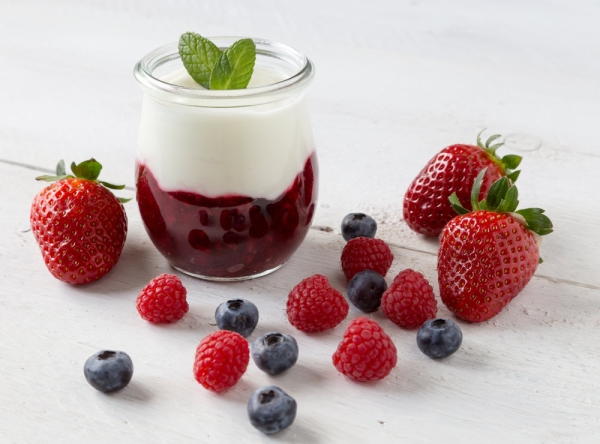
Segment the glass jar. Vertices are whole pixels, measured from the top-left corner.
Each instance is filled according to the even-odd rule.
[[[135,66],[134,75],[144,93],[136,162],[136,196],[144,225],[153,243],[173,267],[189,275],[210,280],[241,280],[263,276],[283,266],[300,245],[309,230],[316,206],[318,182],[318,165],[305,94],[314,74],[314,67],[306,57],[290,47],[271,41],[255,39],[257,55],[254,73],[249,88],[236,90],[207,90],[193,82],[183,67],[176,44],[167,45],[148,54]],[[235,37],[210,38],[222,50],[240,38]]]

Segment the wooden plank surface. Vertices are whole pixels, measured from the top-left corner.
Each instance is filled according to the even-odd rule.
[[[242,442],[430,442],[448,439],[452,442],[596,443],[600,434],[600,344],[595,340],[600,324],[599,206],[595,194],[600,185],[600,147],[594,132],[600,117],[600,51],[600,6],[596,1],[554,2],[425,2],[331,2],[158,1],[154,2],[37,1],[0,2],[0,200],[3,211],[0,225],[0,442]],[[190,314],[171,327],[150,326],[135,313],[134,298],[149,279],[170,269],[146,236],[134,201],[128,204],[129,236],[119,265],[99,283],[75,288],[54,280],[46,271],[28,225],[29,205],[42,185],[31,179],[63,158],[78,161],[93,155],[105,163],[106,180],[129,184],[123,195],[133,195],[133,164],[142,96],[132,77],[133,64],[149,50],[172,41],[188,29],[211,35],[237,34],[270,38],[291,44],[314,59],[318,72],[309,99],[321,167],[320,201],[314,228],[297,254],[281,271],[253,281],[219,285],[182,277],[189,293]],[[343,294],[347,288],[338,263],[343,242],[338,225],[345,213],[363,209],[379,221],[379,236],[390,243],[396,258],[387,281],[407,266],[423,272],[437,290],[436,257],[438,243],[412,233],[401,220],[401,198],[412,179],[435,152],[453,142],[470,142],[483,126],[507,136],[504,151],[524,155],[519,185],[522,204],[545,207],[557,230],[545,239],[541,251],[545,261],[521,296],[496,318],[478,325],[460,323],[464,333],[463,349],[443,362],[430,361],[415,346],[415,332],[400,330],[379,313],[372,315],[392,337],[399,351],[399,364],[387,380],[377,384],[354,384],[337,373],[330,361],[346,325],[360,313],[352,307],[347,320],[331,332],[317,335],[300,334],[285,320],[284,301],[291,287],[309,274],[324,273]],[[294,334],[300,345],[300,361],[289,373],[271,379],[252,364],[240,384],[222,396],[208,393],[194,381],[191,369],[195,347],[203,336],[214,330],[214,310],[219,303],[234,296],[250,298],[260,308],[261,320],[251,340],[272,329]],[[253,390],[274,381],[298,399],[299,411],[295,425],[275,438],[266,438],[252,428],[245,415],[245,402]],[[83,362],[98,349],[113,347],[130,353],[136,370],[130,387],[108,397],[90,389],[82,375]],[[450,314],[439,301],[441,317]]]

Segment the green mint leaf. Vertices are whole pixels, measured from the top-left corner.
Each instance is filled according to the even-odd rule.
[[[252,75],[256,58],[256,48],[254,42],[250,39],[241,39],[236,42],[221,54],[210,77],[210,89],[215,90],[220,90],[241,89],[246,88]]]
[[[93,158],[75,165],[75,162],[72,162],[71,167],[72,173],[78,178],[92,180],[96,180],[98,177],[103,166]]]
[[[179,40],[179,53],[185,68],[192,78],[203,87],[209,89],[210,87],[209,83],[213,69],[222,52],[216,45],[209,40],[193,32],[187,32],[182,34]]]

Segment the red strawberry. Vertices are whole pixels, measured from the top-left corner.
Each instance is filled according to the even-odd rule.
[[[361,271],[369,269],[374,271],[385,277],[391,265],[394,257],[388,245],[381,239],[362,237],[358,237],[349,240],[342,251],[341,258],[341,267],[347,279],[351,280],[355,275]]]
[[[482,322],[495,316],[522,290],[532,277],[540,260],[537,236],[552,233],[552,223],[539,208],[524,209],[515,212],[518,204],[518,192],[516,186],[510,184],[508,178],[501,178],[492,185],[485,200],[477,202],[485,171],[481,170],[475,182],[472,194],[472,205],[474,212],[470,212],[461,206],[455,193],[450,199],[454,208],[461,214],[450,221],[442,232],[438,257],[438,276],[441,299],[446,306],[460,318],[473,322]]]
[[[509,177],[514,183],[520,172],[513,170],[518,167],[522,158],[516,155],[507,155],[501,158],[497,157],[496,151],[503,143],[489,145],[501,135],[493,135],[483,144],[480,138],[481,132],[477,138],[477,146],[471,145],[452,145],[445,148],[433,157],[413,181],[409,187],[404,197],[403,208],[403,217],[409,227],[415,232],[434,237],[439,235],[446,223],[456,215],[448,200],[452,193],[456,193],[459,199],[466,203],[469,199],[472,184],[481,169],[488,168],[481,188],[481,199],[485,196],[494,181],[504,176]]]
[[[121,189],[125,187],[97,181],[102,165],[93,159],[78,164],[72,163],[71,168],[74,176],[66,174],[63,160],[58,163],[56,176],[40,176],[36,180],[56,181],[36,195],[32,204],[30,215],[31,227],[47,267],[53,276],[62,281],[73,284],[85,284],[99,279],[111,270],[118,260],[124,246],[127,230],[127,218],[121,201],[106,188]]]

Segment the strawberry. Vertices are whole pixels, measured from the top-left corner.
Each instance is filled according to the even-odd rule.
[[[550,219],[543,214],[544,210],[537,208],[518,210],[518,190],[505,176],[492,184],[485,200],[477,201],[486,172],[482,170],[476,178],[471,197],[472,213],[463,207],[455,192],[450,198],[453,207],[460,215],[451,220],[443,229],[438,256],[438,280],[442,302],[459,317],[470,322],[482,322],[498,314],[526,285],[533,275],[540,261],[538,238],[553,231]]]
[[[516,155],[507,155],[501,158],[496,155],[496,150],[504,143],[490,144],[502,136],[493,134],[483,145],[480,132],[477,138],[477,146],[460,144],[446,147],[431,159],[413,181],[405,194],[403,204],[403,217],[409,227],[415,232],[434,237],[438,236],[447,222],[456,215],[448,200],[454,191],[462,202],[468,202],[472,185],[477,175],[482,169],[487,168],[481,190],[481,198],[486,195],[493,182],[502,177],[507,176],[513,183],[517,178],[520,171],[514,171],[523,159]]]
[[[71,168],[74,175],[66,175],[64,161],[59,162],[55,176],[41,176],[35,179],[54,182],[37,194],[33,201],[30,214],[30,220],[33,233],[41,251],[45,264],[53,276],[62,281],[73,284],[85,284],[99,279],[111,270],[118,260],[124,246],[127,230],[127,219],[122,203],[128,200],[118,198],[106,188],[117,189],[125,188],[97,180],[102,167],[97,161],[91,159],[78,164],[72,163]]]

